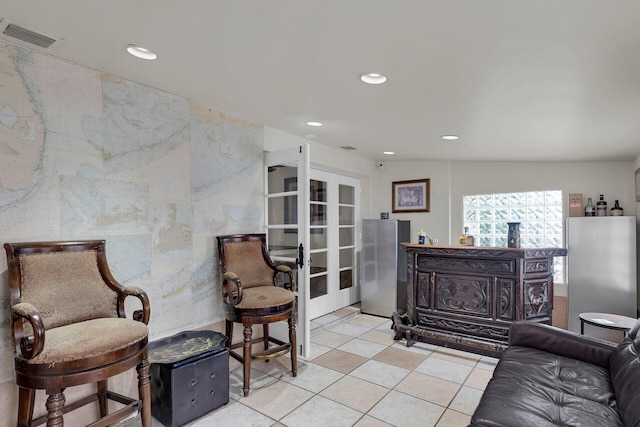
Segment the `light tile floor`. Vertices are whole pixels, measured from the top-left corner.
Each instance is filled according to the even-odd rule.
[[[267,362],[256,360],[252,361],[251,390],[248,397],[242,397],[242,366],[230,357],[230,403],[189,424],[190,427],[329,426],[375,427],[379,426],[466,427],[487,383],[492,375],[497,359],[422,343],[407,348],[404,341],[394,341],[390,320],[360,313],[358,307],[348,307],[313,321],[311,358],[299,360],[297,378],[290,375],[290,358],[283,357]],[[153,426],[160,427],[160,423],[154,419]]]

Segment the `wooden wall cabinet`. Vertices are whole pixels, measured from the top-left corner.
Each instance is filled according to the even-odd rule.
[[[416,341],[421,341],[496,357],[507,347],[509,326],[515,321],[525,319],[548,324],[552,324],[553,292],[553,257],[566,255],[566,248],[533,248],[529,249],[416,245],[404,243],[408,256],[407,312],[393,314],[393,327],[396,332],[395,339],[406,339],[408,347]]]

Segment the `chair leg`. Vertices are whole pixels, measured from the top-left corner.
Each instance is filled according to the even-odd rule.
[[[250,372],[251,358],[252,332],[252,327],[250,323],[246,323],[244,328],[243,335],[244,335],[243,350],[243,391],[244,397],[248,397],[250,386]]]
[[[48,396],[46,403],[46,407],[48,412],[47,417],[47,427],[53,427],[58,426],[62,427],[64,424],[63,417],[64,411],[63,413],[64,406],[66,399],[62,391],[58,390],[52,394],[47,390]]]
[[[227,338],[227,340],[226,347],[230,348],[232,344],[233,336],[233,322],[229,321],[230,320],[225,320],[225,334]]]
[[[100,417],[105,417],[108,413],[108,401],[107,396],[108,384],[108,380],[102,380],[97,382],[98,391],[97,395],[98,399],[100,413]]]
[[[263,323],[263,336],[264,350],[267,350],[269,347],[269,325],[265,323],[264,325]],[[267,361],[269,360],[268,358]]]
[[[297,344],[296,323],[295,314],[291,314],[293,315],[288,319],[289,329],[289,338],[291,346],[291,356],[292,376],[295,377],[297,376]]]
[[[35,390],[21,387],[19,387],[18,416],[17,427],[30,427],[32,419],[34,406],[35,394]]]
[[[142,427],[151,427],[152,423],[151,416],[151,402],[150,371],[150,365],[147,359],[146,359],[137,365],[136,369],[138,376],[138,388],[139,398],[142,402],[141,415]]]

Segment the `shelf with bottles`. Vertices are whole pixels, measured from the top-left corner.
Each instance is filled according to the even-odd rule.
[[[589,197],[586,205],[584,209],[584,216],[588,217],[599,216],[624,216],[624,212],[623,208],[619,204],[619,200],[615,200],[614,205],[608,213],[607,207],[607,203],[604,199],[604,195],[601,194],[596,204],[594,205],[591,197]]]

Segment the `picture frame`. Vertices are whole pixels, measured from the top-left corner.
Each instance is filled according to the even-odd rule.
[[[398,213],[421,212],[430,212],[430,179],[417,179],[419,180],[397,181],[392,182],[392,213]]]
[[[640,202],[640,168],[638,168],[635,172],[635,200],[636,202]]]

